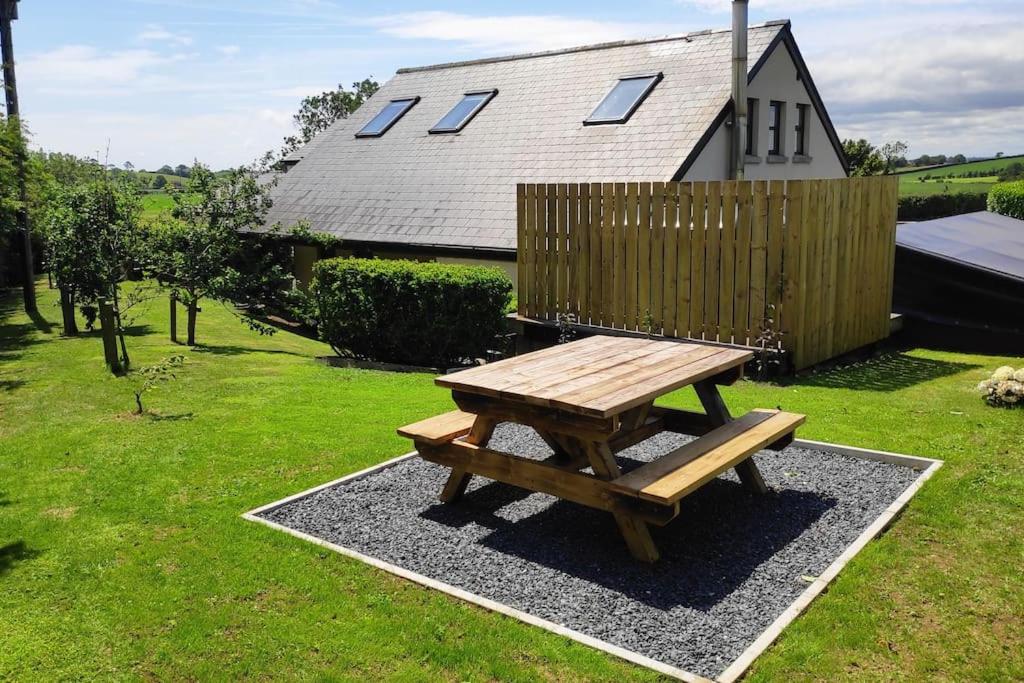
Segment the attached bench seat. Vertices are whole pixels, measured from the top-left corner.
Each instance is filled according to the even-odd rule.
[[[415,442],[433,445],[441,445],[468,434],[472,428],[476,417],[474,414],[456,410],[422,420],[397,429],[399,435],[411,439]]]
[[[686,444],[652,462],[642,466],[610,482],[611,487],[618,492],[659,504],[672,505],[724,471],[737,466],[758,451],[791,437],[796,428],[805,422],[805,415],[772,410],[754,410],[739,418],[709,432],[702,437]]]

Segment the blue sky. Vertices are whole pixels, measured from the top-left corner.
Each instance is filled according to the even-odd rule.
[[[338,0],[23,0],[14,30],[21,106],[38,146],[152,168],[199,159],[217,167],[248,162],[292,131],[291,117],[303,96],[370,76],[383,83],[398,67],[728,26],[729,0],[594,0],[491,2],[345,2]],[[751,22],[787,17],[841,136],[881,141],[898,138],[909,142],[912,153],[1024,153],[1024,1],[1012,0],[751,0]]]

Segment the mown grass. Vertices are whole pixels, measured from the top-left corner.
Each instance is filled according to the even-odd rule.
[[[404,452],[409,445],[394,434],[394,426],[450,408],[450,398],[426,376],[328,368],[311,362],[326,346],[288,333],[259,338],[216,303],[203,306],[195,350],[168,342],[165,300],[155,302],[128,339],[137,366],[183,351],[189,360],[179,379],[147,397],[151,415],[133,418],[130,381],[104,372],[99,338],[60,339],[54,294],[40,289],[41,315],[33,320],[21,314],[12,291],[0,303],[0,632],[0,679],[157,678],[161,679],[652,680],[657,676],[546,632],[479,610],[238,517],[244,511]],[[802,436],[944,458],[948,461],[889,532],[852,562],[836,583],[755,667],[754,680],[921,678],[1008,680],[1023,677],[1024,412],[986,408],[971,390],[994,366],[1023,360],[915,350],[780,386],[743,382],[724,393],[736,412],[757,406],[781,406],[810,415]],[[695,405],[682,391],[668,402]]]
[[[145,218],[151,218],[156,216],[165,211],[169,211],[173,206],[173,201],[170,195],[164,192],[153,192],[142,195],[141,199],[142,207],[142,216]]]

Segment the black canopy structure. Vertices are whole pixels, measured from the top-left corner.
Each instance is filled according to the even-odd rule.
[[[1024,342],[1024,221],[989,212],[977,212],[916,223],[901,224],[897,230],[894,299],[894,309],[909,318],[936,325],[956,333],[960,341],[975,339],[980,347],[1014,347]]]

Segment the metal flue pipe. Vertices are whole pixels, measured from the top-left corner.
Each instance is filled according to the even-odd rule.
[[[733,109],[730,168],[732,177],[738,180],[744,179],[748,109],[747,93],[748,55],[748,0],[732,0],[732,95]]]

